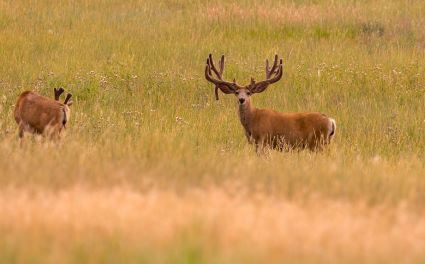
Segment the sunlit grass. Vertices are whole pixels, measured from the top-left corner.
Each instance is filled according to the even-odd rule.
[[[0,262],[25,263],[31,260],[42,262],[146,262],[219,263],[283,261],[304,262],[423,262],[425,257],[420,250],[424,236],[422,218],[425,199],[425,17],[425,4],[421,1],[218,1],[91,1],[48,3],[44,2],[0,2],[0,197],[1,215]],[[217,57],[226,54],[225,78],[247,83],[252,75],[259,81],[264,75],[264,60],[278,53],[284,60],[284,79],[253,98],[255,106],[284,111],[320,111],[334,118],[337,123],[336,139],[324,153],[274,153],[259,157],[247,142],[237,116],[235,98],[222,94],[216,102],[212,87],[203,77],[205,61],[210,51]],[[53,98],[53,87],[62,86],[73,95],[72,116],[64,138],[58,145],[29,135],[20,146],[12,113],[16,97],[27,88]],[[167,228],[167,238],[160,232],[160,228]]]
[[[373,263],[380,262],[393,263],[418,261],[424,258],[423,252],[425,231],[423,215],[401,205],[391,209],[384,207],[370,207],[362,203],[325,200],[317,197],[313,200],[300,202],[268,196],[259,191],[254,195],[239,187],[230,185],[225,188],[194,189],[178,194],[168,191],[158,191],[136,192],[129,187],[104,190],[88,190],[79,188],[56,192],[35,190],[30,193],[11,188],[3,191],[0,200],[2,235],[0,239],[2,259],[20,262],[68,262],[72,263],[91,262],[138,262],[142,260],[155,263],[240,262],[257,263],[262,261],[275,262],[287,261],[325,263],[337,258],[352,263],[360,262]],[[49,248],[50,254],[45,254],[45,248]]]

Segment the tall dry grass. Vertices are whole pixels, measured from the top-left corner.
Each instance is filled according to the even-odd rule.
[[[263,262],[423,262],[423,215],[425,194],[425,54],[424,3],[420,1],[200,1],[150,1],[0,2],[0,198],[0,262],[12,263],[41,262],[180,262],[184,263]],[[206,56],[211,52],[217,56],[223,53],[227,56],[226,78],[246,82],[252,76],[259,80],[264,76],[263,61],[277,53],[284,58],[284,79],[253,98],[255,106],[284,111],[321,111],[336,119],[338,128],[335,140],[325,153],[272,153],[260,158],[247,143],[237,117],[235,98],[223,95],[215,102],[212,87],[204,80],[203,73]],[[51,97],[56,86],[63,86],[74,95],[73,113],[64,139],[58,145],[30,135],[20,147],[12,114],[15,101],[21,90],[30,89]]]
[[[349,263],[394,263],[422,261],[424,257],[425,238],[424,211],[413,211],[401,205],[394,208],[372,207],[362,203],[355,203],[317,198],[304,202],[278,199],[259,192],[254,195],[238,187],[229,186],[225,188],[193,189],[182,194],[166,191],[152,190],[145,192],[135,191],[128,187],[113,188],[109,190],[90,190],[78,188],[58,192],[42,191],[30,192],[12,188],[4,191],[0,198],[2,236],[0,240],[3,250],[1,255],[4,260],[20,262],[106,262],[153,262],[157,263],[182,262],[202,262],[213,263],[232,262],[256,263],[260,262],[279,263],[283,261],[326,263],[340,260]],[[46,246],[51,252],[46,254]]]

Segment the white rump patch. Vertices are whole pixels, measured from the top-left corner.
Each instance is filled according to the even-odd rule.
[[[334,120],[335,119],[329,118],[330,124],[328,125],[330,125],[329,129],[329,133],[328,137],[331,138],[335,135],[336,129],[336,121]]]

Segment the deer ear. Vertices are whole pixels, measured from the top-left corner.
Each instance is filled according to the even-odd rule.
[[[54,90],[54,96],[56,101],[59,101],[60,96],[64,91],[65,90],[61,87],[57,89],[55,87]]]
[[[72,105],[72,99],[71,101],[72,94],[68,93],[65,99],[64,104],[69,106]]]

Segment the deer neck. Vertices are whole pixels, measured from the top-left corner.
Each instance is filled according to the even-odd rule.
[[[256,109],[255,108],[251,103],[250,101],[249,101],[242,105],[239,105],[239,113],[240,121],[245,130],[245,131],[247,134],[247,135],[251,136],[252,130],[251,132],[251,128],[253,121],[253,117]]]

